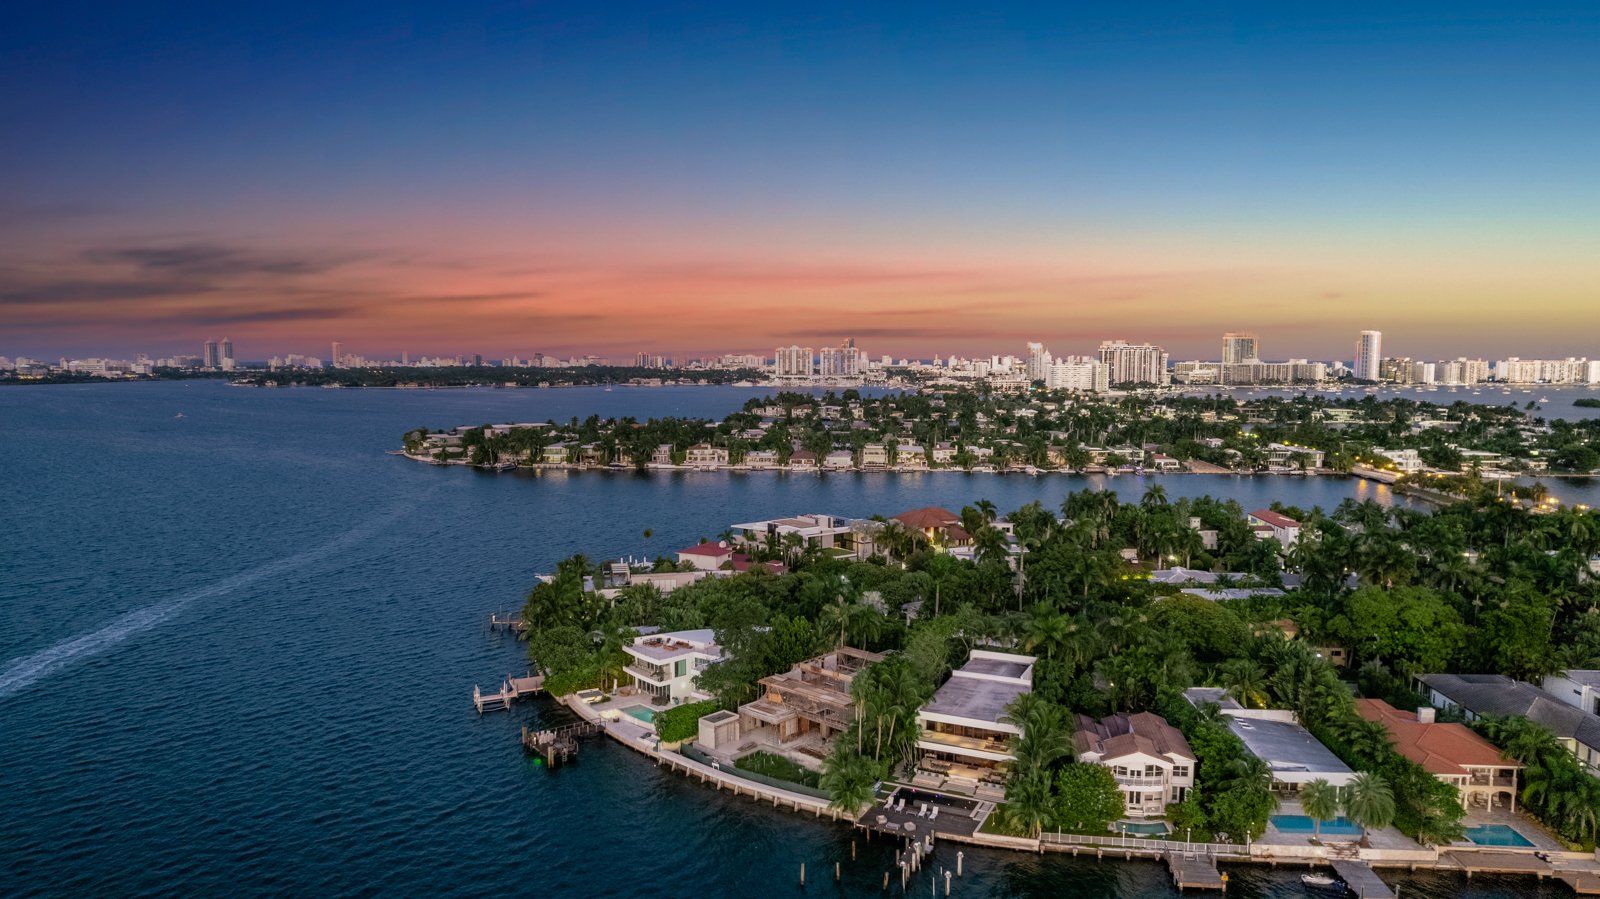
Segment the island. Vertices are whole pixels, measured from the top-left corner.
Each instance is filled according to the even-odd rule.
[[[1116,398],[1061,392],[1002,393],[960,388],[869,396],[855,390],[817,394],[788,392],[751,399],[723,420],[599,418],[416,429],[403,436],[402,453],[416,461],[503,469],[553,467],[603,469],[920,472],[946,470],[1019,473],[1070,472],[1238,473],[1300,475],[1355,474],[1390,481],[1415,473],[1458,474],[1495,478],[1544,473],[1588,473],[1600,468],[1600,421],[1543,420],[1515,407],[1459,402],[1443,405],[1401,398],[1267,397],[1132,395]]]
[[[1365,862],[1462,870],[1482,844],[1525,853],[1527,873],[1560,874],[1547,857],[1594,850],[1600,782],[1594,775],[1600,720],[1591,707],[1600,652],[1600,514],[1583,510],[1525,511],[1487,497],[1422,512],[1348,500],[1332,511],[1281,506],[1251,510],[1211,498],[1171,500],[1159,483],[1130,503],[1108,491],[1071,493],[1058,509],[1030,503],[1005,515],[983,500],[957,510],[918,508],[858,520],[811,514],[706,526],[717,533],[648,562],[570,557],[536,580],[517,619],[544,688],[614,739],[708,785],[920,845],[926,837],[1032,851],[1083,850],[1167,858],[1178,875],[1220,886],[1216,862],[1343,861]]]

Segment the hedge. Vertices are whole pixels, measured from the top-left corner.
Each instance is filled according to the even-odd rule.
[[[719,710],[720,704],[714,700],[709,700],[677,706],[657,713],[653,717],[657,733],[663,742],[677,742],[695,737],[698,733],[698,719]]]

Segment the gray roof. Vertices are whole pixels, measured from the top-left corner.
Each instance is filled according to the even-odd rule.
[[[1532,685],[1500,675],[1478,674],[1430,674],[1419,677],[1424,684],[1475,715],[1523,716],[1543,726],[1559,738],[1572,739],[1591,747],[1600,748],[1600,717],[1564,702]]]
[[[1300,725],[1275,720],[1235,717],[1228,717],[1228,728],[1239,737],[1250,753],[1268,764],[1277,780],[1299,783],[1320,776],[1353,774],[1352,770]]]
[[[1581,670],[1575,669],[1566,671],[1562,676],[1575,683],[1590,687],[1600,687],[1600,670]]]
[[[1006,706],[1019,696],[1031,690],[1026,685],[966,677],[952,677],[936,693],[932,701],[924,708],[923,712],[961,717],[995,723],[1004,715]]]
[[[1024,676],[1028,668],[1026,664],[998,659],[974,658],[962,666],[962,671],[994,676],[998,676],[1016,679]]]
[[[1198,708],[1208,703],[1216,704],[1222,709],[1240,709],[1244,708],[1222,687],[1193,687],[1184,691],[1184,696],[1191,704]]]

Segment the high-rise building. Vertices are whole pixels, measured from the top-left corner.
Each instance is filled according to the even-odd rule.
[[[1027,380],[1034,381],[1046,380],[1052,361],[1051,353],[1039,342],[1030,342],[1027,344],[1028,354],[1026,372]]]
[[[1104,391],[1108,389],[1108,368],[1092,358],[1070,356],[1051,360],[1047,364],[1042,378],[1036,379],[1045,381],[1047,389],[1083,392]]]
[[[820,350],[818,360],[818,372],[821,377],[849,378],[858,377],[861,367],[861,357],[859,351],[853,346],[848,345],[854,339],[839,347],[827,347]]]
[[[343,367],[343,361],[342,344],[338,341],[333,341],[331,348],[331,365],[335,368]]]
[[[1228,332],[1223,335],[1222,363],[1226,365],[1260,361],[1257,338],[1254,334],[1240,332]]]
[[[779,377],[810,378],[813,373],[813,349],[809,347],[790,346],[777,348],[774,363],[774,376]]]
[[[1353,369],[1355,379],[1365,381],[1377,381],[1381,379],[1382,336],[1380,331],[1368,330],[1360,332],[1357,345]]]
[[[1168,357],[1161,347],[1154,345],[1134,345],[1122,340],[1106,340],[1099,347],[1099,361],[1107,370],[1108,384],[1146,384],[1163,385],[1168,383],[1167,365]]]
[[[235,361],[234,346],[231,339],[224,337],[220,344],[220,349],[219,366],[225,370],[232,370],[235,366]]]
[[[208,340],[204,342],[202,360],[202,367],[210,369],[217,369],[221,367],[220,357],[218,345],[215,341]]]

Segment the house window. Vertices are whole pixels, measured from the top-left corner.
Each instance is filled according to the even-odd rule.
[[[684,677],[687,673],[687,660],[677,660],[674,664],[674,676],[679,678]]]
[[[1189,774],[1188,766],[1184,765],[1179,766],[1175,766],[1171,775],[1175,778],[1186,778]]]

